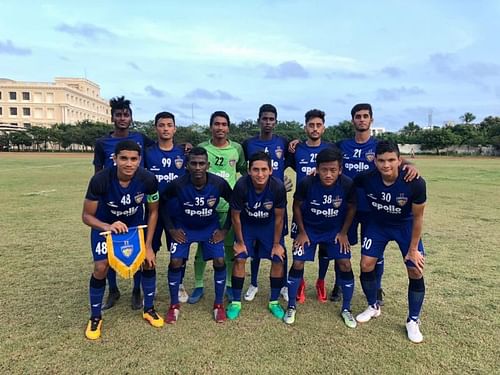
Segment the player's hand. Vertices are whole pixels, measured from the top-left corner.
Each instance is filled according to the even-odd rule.
[[[417,270],[421,273],[423,273],[424,266],[425,262],[425,258],[419,251],[415,249],[416,250],[409,250],[406,256],[405,257],[405,261],[406,261],[410,260],[415,266]]]
[[[223,229],[216,229],[213,233],[211,238],[209,241],[209,243],[215,244],[224,240],[227,233],[227,230]]]
[[[285,257],[285,251],[282,245],[278,243],[273,245],[271,253],[271,260],[275,256],[279,257],[281,261],[283,261]]]
[[[293,243],[294,247],[300,247],[304,248],[306,245],[307,243],[307,246],[310,246],[310,240],[307,235],[307,233],[299,232],[296,238]]]
[[[248,252],[245,244],[243,243],[245,242],[235,242],[233,246],[233,249],[235,257],[243,253],[248,254]]]
[[[413,165],[409,164],[405,164],[402,168],[403,171],[406,171],[406,173],[404,177],[405,182],[409,182],[416,178],[417,180],[420,176],[418,169]]]
[[[347,234],[337,233],[337,234],[334,241],[336,245],[338,242],[340,246],[340,252],[346,254],[350,252],[350,245]]]
[[[313,167],[307,175],[312,176],[316,176],[317,172],[315,167]]]
[[[128,226],[122,222],[120,221],[114,221],[116,222],[112,223],[106,231],[110,231],[113,233],[119,234],[128,232]]]
[[[175,242],[180,243],[186,243],[187,241],[186,235],[184,231],[181,229],[170,229],[169,232],[170,235]]]
[[[147,247],[146,250],[145,262],[148,267],[149,268],[151,269],[155,267],[156,265],[156,257],[154,252],[152,248],[151,247]]]
[[[293,190],[293,183],[291,179],[286,175],[284,177],[284,185],[287,193]]]
[[[194,146],[190,143],[188,142],[184,144],[184,152],[185,154],[189,154],[193,147]]]
[[[295,139],[291,141],[290,140],[288,147],[288,152],[293,153],[295,153],[297,144],[301,142],[299,141],[301,140]]]

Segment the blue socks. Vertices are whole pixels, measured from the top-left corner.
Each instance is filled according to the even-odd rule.
[[[288,304],[288,308],[296,308],[296,299],[298,288],[303,277],[304,270],[298,270],[292,267],[289,272],[288,277],[288,283],[287,281],[289,299]]]
[[[149,309],[153,308],[154,302],[154,297],[156,289],[156,272],[154,268],[150,270],[142,270],[142,286],[144,297],[144,312],[148,311]]]
[[[376,305],[377,301],[377,289],[376,274],[374,270],[370,272],[361,272],[360,278],[363,291],[367,299],[368,305]]]
[[[91,274],[89,285],[89,297],[91,308],[91,318],[100,318],[101,316],[102,301],[104,296],[106,283],[106,279],[100,279],[102,280],[97,279]]]
[[[424,279],[423,277],[419,279],[409,279],[408,294],[409,315],[408,319],[416,321],[418,320],[424,299],[425,293],[425,286]]]
[[[260,266],[260,258],[256,257],[252,258],[250,263],[251,275],[251,284],[256,287],[258,286],[258,280],[257,282],[258,277],[258,274]]]
[[[169,265],[168,270],[168,283],[170,295],[171,305],[175,305],[179,304],[178,294],[182,273],[182,266],[177,268],[175,268]]]
[[[382,259],[378,259],[376,264],[375,269],[377,285],[377,290],[380,289],[381,289],[382,278],[384,271],[384,258],[380,258]]]
[[[354,286],[355,282],[354,277],[352,270],[347,272],[339,271],[339,277],[338,281],[342,290],[343,297],[342,300],[342,310],[349,310],[350,312],[351,306],[351,302],[354,290]]]
[[[319,245],[318,258],[318,267],[319,265],[318,274],[318,279],[323,280],[325,279],[327,271],[329,266],[330,260],[328,259],[328,255],[325,246],[322,244]]]
[[[221,304],[223,303],[224,293],[226,282],[226,267],[224,263],[223,265],[218,267],[214,266],[214,283],[215,295],[215,299],[214,303],[217,304]]]
[[[283,282],[284,278],[282,277],[270,277],[270,282],[271,290],[270,301],[276,301],[278,300],[280,295],[280,291],[283,285]]]
[[[233,275],[232,278],[233,301],[238,302],[242,301],[241,300],[241,295],[244,283],[244,276],[243,278],[239,277],[237,277]]]

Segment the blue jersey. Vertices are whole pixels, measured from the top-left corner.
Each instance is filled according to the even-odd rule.
[[[391,225],[402,225],[413,220],[412,208],[412,204],[423,204],[426,200],[426,185],[423,178],[415,179],[409,182],[404,182],[404,175],[400,169],[397,180],[389,186],[385,185],[378,170],[359,174],[354,180],[355,186],[363,189],[370,209],[370,221],[373,221],[380,225],[388,224]]]
[[[261,151],[268,153],[272,160],[273,176],[284,182],[284,173],[286,166],[286,161],[288,150],[288,141],[283,137],[276,135],[272,135],[272,140],[261,140],[259,136],[255,136],[244,141],[242,144],[246,160],[249,160],[254,153]]]
[[[179,177],[185,175],[186,171],[185,167],[186,159],[183,149],[177,145],[174,145],[173,149],[168,151],[162,150],[156,142],[155,144],[146,149],[145,166],[149,171],[155,174],[159,184],[159,191],[161,195],[164,192],[168,183]]]
[[[95,143],[93,165],[99,169],[107,168],[114,165],[113,157],[116,144],[122,141],[129,140],[135,141],[141,148],[141,167],[144,167],[144,150],[153,144],[153,141],[142,133],[134,132],[129,132],[128,137],[113,137],[112,133],[97,139]]]
[[[327,187],[322,184],[318,175],[316,176],[308,176],[299,183],[294,194],[294,200],[302,202],[301,207],[302,219],[308,236],[312,237],[311,240],[317,242],[326,241],[335,238],[336,234],[340,231],[344,223],[347,212],[348,204],[355,204],[356,196],[356,191],[354,187],[353,181],[348,177],[341,174],[333,186]]]
[[[315,170],[316,166],[316,158],[318,153],[324,149],[332,147],[333,148],[337,147],[335,145],[327,142],[322,141],[319,146],[308,146],[306,142],[302,142],[298,143],[294,154],[289,154],[289,158],[288,163],[296,172],[296,186],[298,186],[299,182],[305,177],[311,174]]]
[[[204,187],[200,189],[196,188],[191,181],[191,175],[188,173],[183,176],[176,179],[167,185],[166,189],[162,195],[162,202],[174,199],[179,208],[179,212],[173,217],[172,213],[165,209],[166,205],[161,205],[161,214],[167,229],[180,228],[195,231],[203,231],[207,228],[219,227],[219,217],[216,210],[218,204],[221,197],[229,201],[231,197],[232,190],[228,183],[223,178],[211,173],[207,173],[207,181]],[[230,228],[230,217],[224,226],[225,230]]]
[[[100,171],[91,178],[85,198],[94,201],[98,201],[98,207],[95,215],[97,219],[109,224],[119,220],[123,222],[128,226],[133,226],[146,224],[145,211],[145,206],[148,201],[152,202],[158,200],[158,184],[153,174],[142,168],[139,168],[129,183],[127,187],[122,187],[118,180],[116,167],[111,167]]]
[[[286,208],[286,191],[282,182],[275,177],[270,176],[267,184],[263,191],[259,193],[256,192],[252,182],[251,177],[247,175],[239,179],[235,186],[232,199],[230,204],[231,208],[240,212],[240,218],[243,228],[247,229],[248,226],[272,226],[274,229],[275,216],[274,209],[279,208]]]

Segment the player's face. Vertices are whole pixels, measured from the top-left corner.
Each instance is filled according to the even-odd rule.
[[[172,140],[176,131],[176,127],[174,122],[173,119],[169,118],[163,118],[159,119],[156,125],[156,131],[158,139],[163,140]]]
[[[387,152],[376,156],[375,161],[376,166],[378,170],[382,175],[384,177],[389,179],[394,178],[398,176],[398,171],[401,164],[401,160],[395,152]]]
[[[132,117],[130,111],[127,109],[118,109],[116,110],[115,110],[112,117],[112,121],[114,122],[115,128],[122,129],[127,129],[129,128],[132,121]]]
[[[191,155],[187,163],[187,170],[195,180],[200,180],[204,179],[208,170],[209,164],[206,155]]]
[[[315,141],[316,140],[321,139],[322,136],[325,131],[325,127],[322,119],[318,117],[314,118],[312,118],[306,123],[305,127],[305,131],[307,135],[308,138]]]
[[[137,151],[125,150],[121,150],[118,155],[113,156],[119,176],[123,176],[129,178],[133,176],[139,167],[141,158]]]
[[[325,186],[330,186],[334,185],[338,178],[341,174],[341,166],[339,161],[332,161],[326,162],[321,163],[317,169],[321,183]]]
[[[229,132],[229,124],[226,118],[221,116],[216,116],[213,120],[213,121],[210,128],[213,140],[214,139],[227,139],[227,136]]]
[[[261,130],[264,133],[272,133],[273,130],[276,124],[276,117],[274,113],[272,112],[263,112],[260,116],[258,120]]]
[[[373,121],[373,119],[371,118],[369,110],[360,110],[355,113],[352,120],[353,123],[356,131],[360,132],[364,132],[369,130],[371,125]]]
[[[260,188],[264,187],[267,183],[272,172],[267,162],[262,160],[258,160],[253,162],[249,170],[249,174],[251,178],[253,184],[256,188]]]

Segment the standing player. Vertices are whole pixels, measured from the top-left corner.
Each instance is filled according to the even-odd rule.
[[[255,249],[258,245],[259,258],[270,259],[272,263],[270,274],[270,282],[271,290],[268,308],[275,317],[281,320],[284,316],[284,311],[278,301],[284,278],[284,261],[286,254],[284,246],[284,225],[286,202],[286,191],[282,182],[271,175],[272,168],[271,159],[267,153],[261,151],[252,155],[249,160],[249,175],[241,178],[236,184],[231,203],[231,217],[234,229],[236,241],[234,245],[235,258],[232,278],[233,294],[233,300],[227,308],[227,315],[229,319],[234,320],[239,316],[241,309],[241,293],[244,282],[246,257],[255,257]]]
[[[304,177],[298,185],[294,196],[293,207],[294,217],[298,230],[294,240],[293,263],[288,276],[288,285],[289,297],[288,308],[284,320],[288,324],[293,324],[295,320],[296,308],[296,297],[299,284],[303,277],[305,261],[313,261],[317,245],[322,245],[328,259],[335,259],[340,269],[340,281],[344,293],[344,297],[341,315],[346,325],[351,328],[356,328],[356,323],[350,311],[350,305],[354,289],[354,277],[350,261],[351,255],[347,234],[356,210],[355,203],[356,193],[351,179],[342,174],[342,155],[339,149],[326,148],[318,153],[316,160],[316,175]]]
[[[116,146],[114,152],[114,161],[116,165],[99,172],[91,178],[84,202],[82,218],[84,223],[91,227],[91,244],[94,263],[94,270],[90,280],[89,292],[90,296],[91,316],[86,329],[85,334],[88,339],[98,339],[101,335],[102,324],[101,307],[106,285],[106,277],[109,267],[107,257],[106,241],[99,233],[103,231],[110,231],[114,233],[122,233],[127,232],[129,227],[145,224],[145,207],[147,203],[147,221],[148,229],[146,237],[146,259],[143,266],[142,286],[144,294],[144,307],[143,318],[155,327],[163,327],[163,320],[156,312],[153,305],[156,284],[155,257],[152,247],[152,240],[158,215],[158,204],[159,198],[157,181],[151,173],[140,167],[141,155],[141,147],[134,141],[128,140],[119,142]]]
[[[223,178],[207,172],[209,168],[207,151],[200,147],[195,147],[190,152],[187,162],[187,174],[168,184],[161,200],[176,199],[180,211],[174,216],[166,208],[166,204],[162,206],[161,213],[167,229],[171,237],[170,252],[170,263],[168,269],[168,278],[171,304],[166,317],[167,323],[175,323],[178,319],[180,308],[178,297],[178,291],[182,273],[183,260],[188,259],[190,243],[198,242],[202,247],[204,261],[213,260],[214,274],[215,298],[213,311],[215,321],[222,324],[226,319],[223,301],[226,278],[226,267],[224,261],[224,239],[230,227],[229,217],[221,228],[216,208],[221,198],[229,201],[232,191],[228,183]]]
[[[207,149],[209,165],[210,163],[209,171],[225,179],[232,188],[235,184],[237,179],[237,173],[241,174],[246,173],[247,166],[241,145],[228,139],[230,127],[230,120],[228,114],[223,111],[215,111],[210,118],[210,123],[211,139],[198,145]],[[195,288],[189,299],[189,303],[197,303],[204,294],[203,279],[206,263],[203,259],[202,250],[199,246],[195,258]],[[234,254],[233,250],[234,238],[234,233],[231,229],[227,235],[224,242],[226,267],[227,271],[226,292],[230,303],[232,299],[231,279]],[[217,209],[221,226],[226,221],[229,209],[229,204],[226,200],[221,199]]]
[[[312,109],[305,114],[305,124],[304,129],[308,139],[304,142],[296,143],[293,152],[289,152],[289,164],[296,172],[296,186],[307,176],[315,172],[316,166],[316,157],[319,152],[327,148],[336,148],[333,144],[323,141],[321,138],[325,131],[325,113],[317,109]],[[325,286],[325,278],[329,265],[329,258],[325,251],[324,245],[320,243],[319,245],[318,264],[319,262],[318,278],[316,284],[317,297],[320,302],[327,302],[327,294]],[[305,302],[305,283],[303,278],[298,288],[297,295],[297,300],[300,304]],[[291,233],[294,237],[297,233],[296,223],[292,223]]]
[[[175,116],[169,112],[160,112],[155,117],[154,123],[158,141],[148,148],[146,152],[145,162],[146,168],[155,174],[159,184],[159,192],[161,196],[166,189],[167,184],[186,173],[185,166],[185,155],[184,148],[174,144],[174,136],[176,132]],[[166,232],[162,218],[160,215],[156,228],[152,244],[155,254],[160,250],[161,244],[161,238],[164,231],[167,239],[167,249],[169,242],[169,236]],[[181,283],[179,286],[179,298],[180,302],[187,302],[189,297],[182,283],[185,269],[185,264],[183,267]],[[166,209],[173,212],[178,209],[174,204],[172,204]]]
[[[403,177],[400,168],[402,162],[397,144],[387,141],[380,141],[377,145],[375,151],[375,158],[376,170],[360,174],[355,179],[355,185],[363,189],[370,209],[369,220],[365,230],[362,247],[361,266],[361,284],[368,303],[368,308],[356,317],[357,322],[363,323],[381,315],[381,309],[377,299],[377,284],[375,270],[376,261],[382,256],[388,241],[396,241],[399,247],[405,262],[409,279],[408,294],[409,313],[406,322],[408,338],[416,344],[424,340],[419,328],[419,317],[425,294],[425,287],[423,275],[424,261],[424,250],[421,238],[424,210],[426,199],[426,187],[425,182],[422,178],[406,182]]]
[[[114,151],[118,142],[125,140],[130,140],[135,142],[144,150],[153,144],[153,141],[141,133],[130,131],[129,128],[132,122],[132,115],[131,102],[122,96],[110,99],[111,113],[111,117],[114,124],[114,129],[111,133],[96,140],[94,151],[94,158],[93,162],[96,173],[104,168],[110,167],[114,165]],[[116,272],[112,269],[110,269],[107,276],[109,289],[107,300],[102,309],[108,309],[112,307],[120,297],[120,292],[117,285],[116,276]],[[140,291],[140,279],[141,273],[138,271],[134,277],[134,286],[132,294],[132,302],[131,300],[132,309],[137,310],[142,307],[142,303]],[[144,166],[144,158],[141,158],[140,167]]]
[[[259,109],[259,113],[258,122],[260,126],[260,134],[246,140],[242,144],[246,159],[248,160],[250,156],[259,151],[264,151],[270,155],[272,164],[272,174],[287,185],[287,192],[293,188],[285,181],[285,175],[286,161],[288,149],[288,141],[283,137],[273,134],[274,129],[277,121],[277,112],[276,107],[270,104],[264,104]],[[254,299],[258,289],[258,275],[260,260],[257,252],[251,261],[251,283],[245,295],[245,300],[250,301]],[[288,300],[288,293],[285,285],[281,292],[285,300]],[[287,221],[285,212],[285,233],[287,230]],[[285,255],[285,265],[286,263],[286,253]]]

